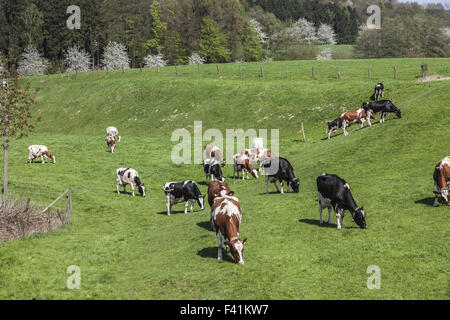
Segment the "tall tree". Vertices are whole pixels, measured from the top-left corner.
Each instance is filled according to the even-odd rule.
[[[20,138],[27,135],[29,131],[33,130],[33,126],[30,122],[31,116],[30,108],[35,102],[33,95],[37,93],[37,89],[32,93],[28,83],[24,89],[21,89],[16,72],[14,72],[14,83],[6,88],[0,86],[0,120],[0,134],[3,138],[4,164],[3,187],[3,194],[6,195],[8,191],[8,155],[10,138]]]
[[[153,35],[152,39],[148,40],[147,45],[153,52],[160,52],[163,48],[162,42],[163,38],[163,34],[167,27],[167,23],[161,21],[162,10],[159,1],[154,1],[150,7],[150,13],[152,20],[152,26],[151,30]]]
[[[209,18],[204,18],[202,25],[200,43],[200,47],[199,54],[203,56],[209,63],[224,62],[228,62],[230,58],[230,52],[226,45],[227,43],[227,39],[226,34],[222,33],[219,29],[217,22]]]

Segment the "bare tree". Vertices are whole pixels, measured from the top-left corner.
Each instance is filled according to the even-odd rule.
[[[125,45],[115,42],[110,41],[104,50],[103,60],[102,63],[110,70],[130,69],[130,59],[129,59]]]
[[[13,71],[14,77],[14,84],[7,87],[0,86],[0,135],[3,136],[4,166],[3,189],[3,194],[7,195],[8,189],[8,153],[9,141],[10,137],[19,138],[28,135],[26,134],[34,128],[30,123],[31,115],[30,108],[35,102],[31,95],[38,93],[38,88],[34,92],[30,92],[29,84],[23,89],[20,88],[17,73]]]
[[[37,51],[37,49],[32,46],[28,46],[24,51],[21,56],[21,58],[19,62],[19,66],[18,71],[20,75],[25,76],[30,76],[43,75],[47,69],[48,63],[46,59],[41,57],[43,56]]]
[[[67,73],[80,72],[85,72],[89,71],[89,69],[91,62],[91,56],[85,50],[81,49],[76,45],[72,46],[74,47],[69,48],[65,54],[64,54],[67,67],[66,70]]]

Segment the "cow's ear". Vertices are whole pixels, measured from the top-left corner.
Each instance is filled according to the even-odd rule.
[[[247,238],[245,238],[241,240],[242,244],[244,244],[247,240]]]
[[[230,191],[228,195],[231,196],[235,195],[234,194],[234,191]]]

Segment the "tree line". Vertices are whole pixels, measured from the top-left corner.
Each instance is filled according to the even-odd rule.
[[[47,72],[58,72],[65,68],[64,61],[69,49],[75,46],[83,50],[91,60],[91,67],[101,67],[105,49],[111,41],[123,45],[126,49],[131,67],[145,66],[150,56],[164,58],[164,62],[170,64],[187,64],[195,54],[205,63],[221,62],[296,59],[315,59],[318,53],[317,44],[356,44],[359,57],[370,56],[376,50],[376,56],[443,56],[449,53],[445,37],[432,37],[436,30],[450,26],[450,12],[435,4],[425,8],[416,4],[401,4],[394,0],[186,0],[78,0],[77,4],[81,10],[81,28],[72,30],[66,27],[68,7],[73,4],[71,0],[1,0],[0,5],[0,55],[8,57],[11,64],[20,59],[24,52],[32,47],[48,61]],[[433,26],[426,38],[415,38],[408,33],[396,32],[407,38],[400,41],[403,47],[408,47],[411,41],[415,42],[413,51],[404,49],[394,51],[376,49],[381,45],[375,41],[370,43],[370,33],[360,29],[367,19],[366,7],[372,3],[378,4],[382,11],[382,18],[391,29],[398,30],[420,21],[421,26]],[[383,29],[374,37],[380,41],[395,37],[395,33],[385,34]],[[413,20],[400,26],[397,17],[406,17]],[[427,50],[429,44],[435,49]],[[424,30],[415,28],[419,33]]]

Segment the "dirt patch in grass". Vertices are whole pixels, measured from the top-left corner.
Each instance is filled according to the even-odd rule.
[[[450,80],[450,77],[442,77],[439,75],[433,75],[429,76],[426,76],[425,79],[420,78],[416,81],[419,82],[426,82],[437,81]]]

